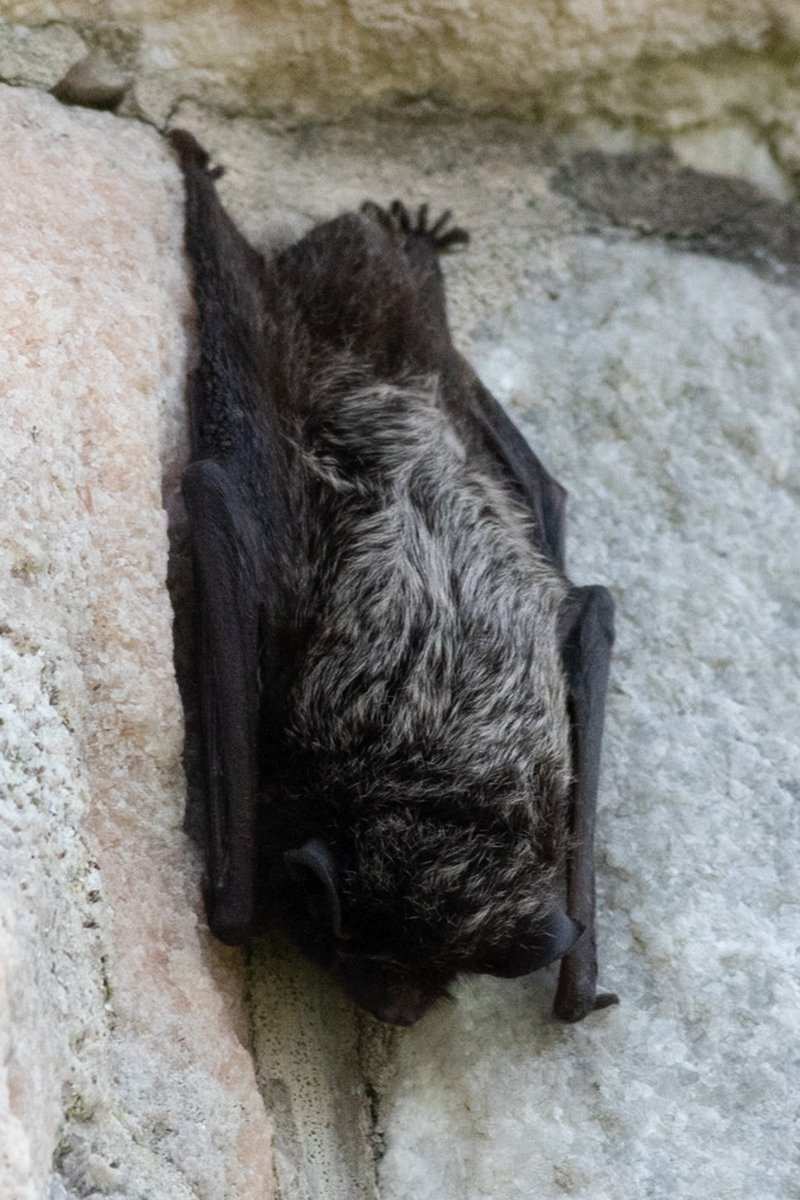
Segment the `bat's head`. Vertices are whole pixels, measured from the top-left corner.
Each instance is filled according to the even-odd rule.
[[[391,819],[357,828],[338,844],[316,836],[284,856],[297,885],[305,895],[305,920],[293,931],[302,948],[328,969],[355,1003],[382,1021],[397,1025],[412,1025],[447,994],[457,976],[480,973],[509,978],[530,974],[568,953],[584,928],[563,912],[555,898],[556,866],[526,838],[507,827],[490,830],[444,823]]]

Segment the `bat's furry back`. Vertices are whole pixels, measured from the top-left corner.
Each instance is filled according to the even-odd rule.
[[[566,592],[562,579],[531,543],[525,512],[480,464],[475,464],[441,408],[434,379],[400,387],[339,380],[319,381],[292,436],[295,449],[292,477],[297,536],[287,577],[292,580],[294,636],[303,647],[283,722],[279,777],[286,804],[325,811],[338,846],[349,851],[345,907],[363,913],[365,902],[388,937],[396,919],[442,908],[465,958],[486,935],[502,937],[520,916],[531,915],[552,897],[543,890],[559,857],[570,768],[565,688],[556,635],[557,615]]]
[[[296,260],[278,301],[283,363],[276,403],[287,448],[287,476],[293,520],[282,571],[288,594],[285,635],[292,646],[293,675],[268,741],[271,792],[264,800],[264,842],[279,851],[289,838],[318,836],[332,849],[348,955],[393,962],[445,984],[460,970],[500,968],[526,932],[553,909],[566,836],[570,759],[565,682],[557,636],[558,615],[567,591],[563,576],[534,545],[529,514],[448,411],[439,372],[379,371],[355,339],[312,353],[303,296],[291,288],[293,274],[306,277]],[[279,808],[286,836],[274,840]],[[373,236],[363,217],[365,241]]]

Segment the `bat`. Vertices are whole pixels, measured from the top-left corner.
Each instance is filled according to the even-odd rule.
[[[450,340],[439,255],[469,238],[446,214],[431,222],[427,210],[371,204],[317,226],[294,244],[262,255],[249,245],[223,209],[207,154],[187,131],[169,134],[186,182],[186,242],[197,312],[197,356],[189,384],[191,455],[182,477],[195,580],[194,654],[197,668],[208,922],[218,939],[237,945],[276,922],[370,1014],[393,1025],[412,1025],[467,973],[519,978],[561,959],[554,1013],[570,1022],[617,1000],[596,992],[594,829],[601,738],[613,632],[613,602],[603,586],[574,587],[564,571],[564,493]]]

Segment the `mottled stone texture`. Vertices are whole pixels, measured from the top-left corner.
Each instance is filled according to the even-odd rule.
[[[415,1029],[385,1038],[279,939],[254,947],[246,976],[240,954],[210,945],[199,914],[198,864],[182,833],[181,720],[171,665],[162,470],[173,486],[181,449],[181,396],[191,312],[180,247],[181,183],[158,138],[124,120],[65,110],[49,99],[7,90],[2,94],[2,393],[0,581],[0,740],[0,1197],[51,1200],[269,1197],[274,1176],[286,1200],[608,1200],[644,1196],[657,1200],[794,1200],[797,1194],[800,994],[797,971],[800,761],[797,740],[800,561],[800,296],[797,289],[796,209],[655,156],[575,154],[574,142],[547,143],[532,127],[495,120],[361,121],[291,131],[182,104],[173,121],[191,127],[229,169],[220,184],[225,200],[254,241],[301,232],[310,222],[369,197],[449,205],[474,236],[469,249],[446,260],[450,312],[457,338],[570,492],[568,558],[574,580],[609,584],[618,602],[618,638],[605,743],[598,851],[601,983],[620,992],[621,1005],[568,1029],[548,1020],[555,979],[471,982]],[[731,27],[751,9],[729,5]]]
[[[0,6],[0,79],[52,89],[82,60],[79,89],[74,74],[62,93],[73,97],[98,95],[97,52],[108,55],[128,87],[120,110],[162,124],[180,98],[192,98],[212,108],[280,120],[328,120],[362,108],[400,110],[407,120],[456,111],[533,117],[558,130],[577,125],[585,136],[602,144],[639,144],[654,136],[668,139],[687,164],[753,177],[776,194],[789,194],[800,159],[800,11],[793,0],[416,0],[101,0],[9,0]]]
[[[161,467],[176,457],[190,310],[182,253],[182,190],[178,173],[157,135],[113,118],[66,110],[47,97],[2,88],[0,95],[0,246],[2,433],[0,440],[0,744],[0,1195],[6,1200],[40,1200],[51,1182],[53,1196],[261,1198],[271,1195],[271,1133],[254,1080],[239,957],[211,944],[199,918],[198,866],[183,828],[182,717],[172,668],[171,611],[164,585],[168,543],[161,499]]]

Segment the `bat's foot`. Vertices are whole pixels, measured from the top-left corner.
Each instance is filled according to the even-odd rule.
[[[428,204],[421,205],[413,216],[402,202],[395,199],[388,208],[384,208],[370,201],[366,201],[361,207],[361,212],[380,224],[395,236],[399,235],[404,238],[425,238],[439,254],[445,252],[457,245],[463,245],[469,242],[469,234],[465,229],[451,225],[451,212],[447,209],[430,225]]]
[[[562,995],[557,997],[553,1012],[556,1019],[568,1023],[576,1023],[582,1020],[591,1013],[620,1004],[619,997],[613,993],[600,993],[591,998],[587,995],[578,995],[568,998]]]

